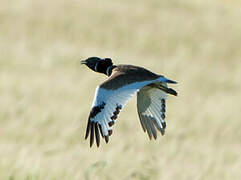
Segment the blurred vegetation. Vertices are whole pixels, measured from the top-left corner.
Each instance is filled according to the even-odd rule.
[[[241,130],[240,112],[241,102],[240,85],[241,69],[241,4],[241,0],[185,1],[168,0],[130,1],[124,0],[106,1],[68,0],[52,1],[26,0],[22,1],[2,0],[0,8],[0,161],[0,179],[18,180],[61,179],[197,179],[239,179],[241,174]],[[116,64],[133,64],[145,67],[179,82],[178,86],[173,86],[179,93],[179,97],[170,97],[167,106],[167,131],[164,137],[160,137],[155,141],[149,141],[147,135],[143,133],[137,115],[135,97],[121,113],[108,146],[103,141],[100,148],[89,148],[88,142],[83,139],[88,116],[94,95],[95,87],[106,78],[80,66],[79,59],[91,56],[111,57]]]

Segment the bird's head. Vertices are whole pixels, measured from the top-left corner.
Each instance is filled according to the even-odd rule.
[[[107,68],[108,68],[108,67],[113,65],[112,60],[109,58],[102,58],[104,59],[97,57],[89,57],[89,58],[85,60],[81,60],[80,63],[83,64],[84,64],[94,71],[96,72],[105,73]]]

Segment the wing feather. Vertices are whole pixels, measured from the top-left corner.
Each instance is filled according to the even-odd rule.
[[[147,127],[146,126],[143,119],[143,116],[141,116],[138,110],[138,114],[140,121],[142,127],[144,132],[146,132]]]
[[[91,123],[91,129],[90,142],[90,147],[91,147],[94,141],[94,123]]]
[[[143,118],[145,125],[147,129],[147,133],[149,137],[150,141],[152,139],[152,135],[150,123],[148,121],[147,116],[143,116]]]
[[[96,139],[97,147],[99,147],[100,141],[100,136],[98,128],[98,124],[96,122],[95,124],[95,131]]]
[[[134,94],[140,90],[140,93],[138,93],[138,97],[141,96],[146,96],[149,92],[142,88],[150,84],[155,83],[166,82],[169,80],[162,76],[156,79],[147,80],[130,83],[124,86],[116,88],[111,88],[110,84],[114,86],[114,80],[118,80],[115,78],[119,78],[119,75],[114,78],[112,77],[110,82],[106,81],[101,85],[96,88],[94,102],[93,100],[92,108],[90,113],[86,130],[85,139],[86,139],[90,136],[90,148],[93,144],[96,138],[96,143],[98,148],[100,144],[100,136],[105,139],[107,144],[109,140],[109,136],[113,133],[113,126],[116,121],[121,110],[126,105],[128,101]],[[156,127],[161,133],[164,128],[161,123],[155,119],[159,119],[162,117],[159,113],[161,110],[158,100],[160,97],[159,95],[154,93],[154,96],[150,97],[156,101],[152,106],[140,98],[138,98],[138,112],[144,132],[146,130],[151,140],[152,135],[156,140],[157,136]],[[146,111],[147,107],[151,110]],[[141,108],[139,111],[139,106],[143,106]],[[162,90],[158,89],[159,93]]]
[[[128,84],[128,85],[118,89],[112,90],[108,89],[108,90],[101,87],[101,86],[97,87],[95,94],[95,98],[93,103],[91,112],[90,113],[86,131],[85,139],[87,139],[90,133],[90,147],[92,146],[94,142],[94,138],[96,139],[96,143],[98,147],[100,144],[100,137],[98,129],[98,125],[101,133],[101,135],[105,140],[107,144],[109,140],[109,136],[112,134],[113,130],[113,126],[119,114],[122,109],[127,103],[130,98],[144,86],[148,84],[152,83],[152,81],[142,81],[144,82],[139,82],[131,84]]]
[[[159,89],[152,86],[145,86],[138,92],[137,97],[137,102],[138,112],[140,119],[141,124],[144,131],[144,133],[146,129],[148,135],[151,140],[153,135],[154,139],[158,138],[157,137],[157,133],[156,130],[160,131],[162,135],[164,135],[166,126],[165,119],[165,101],[167,97],[167,94],[163,91]]]

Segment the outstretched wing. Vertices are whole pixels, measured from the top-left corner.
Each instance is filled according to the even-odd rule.
[[[117,118],[117,117],[121,110],[126,104],[131,97],[140,89],[146,85],[154,81],[152,80],[150,81],[145,81],[133,83],[127,85],[117,89],[111,90],[113,89],[106,89],[101,86],[97,87],[95,95],[95,97],[89,117],[86,132],[85,139],[87,139],[90,133],[90,148],[93,144],[95,138],[96,139],[96,143],[98,147],[100,143],[100,133],[103,138],[105,138],[106,144],[110,138],[108,137],[112,134],[113,126]]]
[[[163,91],[159,89],[152,86],[146,86],[140,90],[137,95],[137,101],[138,113],[142,127],[145,133],[146,132],[146,130],[151,141],[152,137],[153,136],[156,140],[157,136],[157,132],[156,129],[160,131],[162,135],[164,135],[166,126],[165,117],[165,111],[167,94]]]

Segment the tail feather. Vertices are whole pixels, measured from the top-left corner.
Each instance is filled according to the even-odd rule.
[[[167,93],[172,95],[177,96],[178,94],[175,90],[171,88],[167,88],[167,92],[166,90]]]
[[[177,96],[178,94],[174,89],[170,88],[167,87],[167,83],[177,84],[177,82],[166,78],[164,77],[162,77],[161,81],[156,83],[154,83],[147,85],[149,86],[160,89],[161,90],[167,93],[172,95]]]
[[[159,85],[158,88],[163,91],[167,93],[172,95],[177,96],[178,94],[174,89],[166,87],[162,85]]]
[[[169,79],[168,79],[164,82],[168,83],[177,84],[177,82]]]

